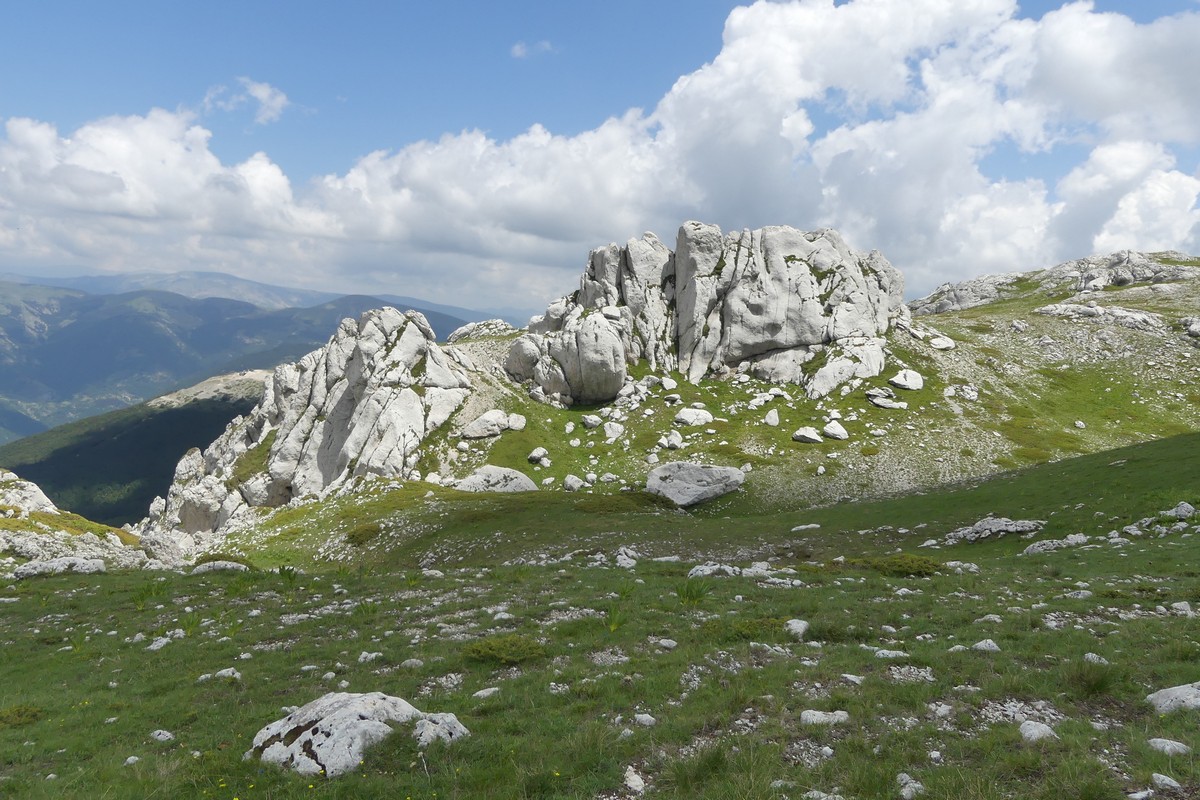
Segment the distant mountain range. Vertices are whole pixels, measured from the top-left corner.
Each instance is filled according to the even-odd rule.
[[[387,304],[423,312],[440,339],[467,322],[488,318],[480,312],[427,303],[414,298],[357,296],[335,297],[255,283],[216,273],[183,273],[175,275],[131,275],[88,278],[0,281],[0,444],[65,422],[127,406],[217,374],[256,368],[270,368],[301,356],[325,343],[341,320]],[[183,291],[145,288],[121,292],[122,287],[156,283]]]

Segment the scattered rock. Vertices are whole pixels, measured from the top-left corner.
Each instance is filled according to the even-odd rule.
[[[819,443],[823,441],[823,438],[814,427],[808,426],[797,429],[792,435],[793,441],[808,443]]]

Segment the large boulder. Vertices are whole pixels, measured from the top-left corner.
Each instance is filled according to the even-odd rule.
[[[244,754],[245,760],[257,757],[264,762],[290,768],[303,775],[324,775],[332,779],[358,768],[368,747],[391,735],[393,731],[391,723],[415,723],[413,733],[421,749],[438,740],[450,743],[471,734],[452,713],[429,714],[420,711],[403,699],[374,692],[365,694],[345,693],[329,693],[261,729],[254,737],[251,749]]]
[[[648,474],[646,488],[648,492],[667,498],[680,507],[688,507],[735,491],[742,485],[745,476],[741,469],[688,462],[671,462],[657,467]]]
[[[614,244],[592,251],[577,293],[554,302],[511,347],[505,368],[516,379],[533,383],[535,395],[563,402],[603,402],[615,398],[625,379],[624,365],[646,360],[652,369],[678,369],[692,381],[742,365],[764,380],[809,384],[809,395],[821,396],[848,379],[878,375],[884,364],[881,336],[895,320],[905,316],[901,275],[877,252],[862,254],[850,249],[835,230],[807,232],[781,226],[723,234],[718,227],[690,221],[679,229],[673,254],[651,233],[620,247]],[[832,346],[818,381],[804,369],[807,363]]]
[[[458,483],[455,488],[469,492],[498,492],[503,493],[533,491],[537,491],[537,485],[526,475],[516,470],[492,465],[484,465]]]

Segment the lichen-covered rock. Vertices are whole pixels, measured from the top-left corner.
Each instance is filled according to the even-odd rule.
[[[620,247],[614,244],[592,251],[578,293],[551,303],[545,314],[530,321],[529,332],[512,344],[505,368],[516,380],[531,381],[538,396],[561,402],[613,400],[624,382],[624,365],[646,360],[652,368],[679,369],[691,382],[743,365],[759,378],[779,383],[805,383],[811,396],[822,396],[845,379],[876,376],[883,367],[882,335],[896,319],[906,318],[901,276],[880,254],[852,252],[835,230],[804,232],[783,225],[723,234],[718,227],[691,221],[680,227],[673,255],[652,233]],[[835,347],[815,382],[804,366],[828,347]]]
[[[403,699],[375,692],[365,694],[331,693],[317,699],[262,729],[254,736],[252,748],[243,755],[245,759],[258,757],[265,762],[291,768],[303,775],[324,775],[333,778],[354,770],[361,764],[365,750],[393,733],[390,723],[415,723],[413,734],[422,749],[438,739],[450,743],[471,734],[451,713],[428,714],[420,711]]]

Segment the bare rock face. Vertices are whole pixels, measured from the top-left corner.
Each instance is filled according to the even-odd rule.
[[[506,368],[515,379],[532,381],[535,396],[562,402],[602,402],[614,399],[624,382],[624,365],[646,360],[653,369],[680,370],[693,384],[709,374],[744,366],[757,376],[773,382],[806,384],[810,396],[821,396],[847,379],[877,375],[884,365],[882,335],[904,311],[902,276],[878,253],[862,254],[851,250],[834,230],[807,232],[780,226],[724,234],[715,226],[689,221],[679,229],[674,254],[652,234],[592,251],[578,292],[552,304],[511,347]],[[829,348],[820,379],[804,365]]]
[[[246,418],[237,418],[206,451],[192,450],[180,461],[167,499],[156,501],[138,531],[160,559],[175,560],[185,556],[251,506],[279,506],[304,495],[318,495],[357,476],[403,476],[413,467],[419,446],[430,432],[443,425],[465,400],[471,385],[464,371],[436,346],[433,332],[422,314],[383,308],[343,321],[329,343],[295,363],[277,368],[259,405]]]

